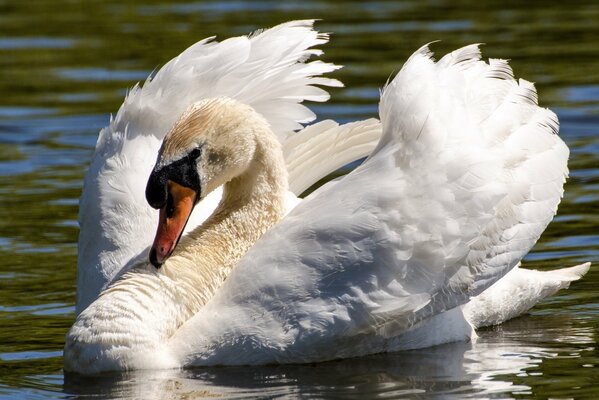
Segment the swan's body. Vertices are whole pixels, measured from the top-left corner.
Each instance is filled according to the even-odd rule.
[[[286,134],[295,121],[305,121],[292,112],[282,124],[259,102],[216,91],[212,95],[234,97],[199,102],[180,119],[163,143],[153,175],[184,159],[199,145],[219,149],[212,158],[203,151],[196,164],[202,186],[194,189],[199,197],[225,183],[225,194],[216,213],[200,228],[194,219],[171,259],[165,249],[158,272],[146,260],[125,273],[122,266],[151,243],[151,238],[127,248],[126,239],[153,229],[155,216],[142,200],[144,188],[122,204],[106,195],[117,185],[101,181],[122,172],[133,181],[143,169],[148,177],[153,166],[102,162],[102,157],[123,159],[135,138],[125,136],[117,123],[107,133],[125,149],[106,154],[97,150],[82,202],[82,216],[101,214],[108,198],[113,204],[99,219],[105,222],[100,235],[82,231],[82,253],[96,255],[92,268],[79,263],[78,318],[66,339],[65,368],[86,373],[117,369],[178,367],[190,365],[239,364],[315,361],[438,344],[472,337],[474,327],[501,322],[525,311],[538,300],[586,273],[588,265],[549,275],[516,268],[555,214],[567,172],[568,149],[558,136],[556,115],[537,106],[535,88],[526,81],[516,82],[504,61],[481,62],[477,46],[469,46],[433,62],[426,47],[415,53],[383,93],[380,106],[383,134],[372,152],[378,132],[374,121],[339,128],[323,122],[298,134],[299,140]],[[369,158],[345,179],[324,186],[288,213],[287,168],[296,194],[331,170],[370,152]],[[305,59],[317,37],[305,22],[272,28],[276,34],[291,28],[296,38],[306,35],[292,65]],[[155,131],[155,137],[140,137],[148,152],[158,153],[159,141],[174,122],[172,117]],[[135,227],[110,236],[120,212],[137,215],[125,223]],[[308,73],[316,76],[335,67],[319,65]],[[524,286],[526,295],[506,302],[503,293],[521,293]],[[296,95],[294,101],[326,99],[320,91],[319,97]],[[115,148],[100,136],[98,149]],[[101,277],[88,295],[87,280]],[[123,273],[97,298],[97,293],[119,273]],[[114,121],[127,121],[125,106]],[[106,202],[93,205],[93,192]],[[335,130],[340,140],[327,143]],[[276,107],[276,94],[265,104]],[[266,31],[255,39],[274,38]],[[223,125],[224,118],[242,123]],[[299,94],[307,82],[295,85]],[[314,83],[333,84],[321,78]],[[282,153],[276,138],[284,143]]]

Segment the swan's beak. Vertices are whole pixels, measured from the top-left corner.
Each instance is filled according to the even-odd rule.
[[[168,199],[166,205],[160,209],[159,223],[154,241],[150,253],[150,261],[156,268],[160,268],[163,263],[171,254],[175,248],[181,236],[195,204],[196,194],[194,190],[169,180],[168,183]]]

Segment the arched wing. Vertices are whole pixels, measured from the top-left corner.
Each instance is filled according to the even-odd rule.
[[[568,149],[557,135],[558,121],[552,112],[538,107],[534,87],[528,81],[515,81],[506,62],[499,60],[481,61],[477,46],[469,46],[451,53],[435,63],[426,46],[414,54],[383,92],[380,108],[383,138],[368,160],[341,181],[308,197],[254,245],[208,305],[176,334],[183,335],[191,329],[202,334],[185,345],[202,347],[202,343],[214,343],[219,352],[199,354],[189,363],[239,363],[240,353],[255,356],[242,362],[313,361],[387,350],[394,338],[428,318],[467,302],[508,272],[530,250],[556,212],[567,171]]]
[[[197,43],[169,62],[141,86],[133,87],[116,116],[100,133],[93,158],[85,179],[79,214],[80,228],[76,311],[80,312],[95,299],[104,285],[121,270],[126,263],[137,256],[151,243],[157,220],[156,212],[147,205],[144,196],[146,182],[157,155],[161,140],[178,117],[190,104],[209,97],[228,96],[249,104],[265,116],[280,139],[284,140],[304,123],[314,120],[314,114],[300,103],[305,100],[326,101],[329,93],[315,86],[341,86],[340,82],[320,76],[340,67],[319,61],[308,61],[309,57],[322,54],[313,47],[327,42],[328,36],[312,29],[313,21],[292,21],[248,36],[232,38],[219,43],[210,38]],[[188,230],[198,225],[212,209],[206,204],[197,208],[188,224]],[[209,199],[213,205],[218,201],[219,196],[217,192]]]
[[[368,156],[373,150],[381,136],[381,128],[379,120],[371,119],[339,125],[335,121],[327,120],[311,125],[294,135],[289,137],[283,144],[283,149],[289,175],[290,190],[298,195],[323,178],[349,163]]]

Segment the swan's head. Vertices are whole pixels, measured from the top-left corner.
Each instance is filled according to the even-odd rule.
[[[150,254],[150,260],[154,266],[160,267],[176,247],[195,204],[213,190],[245,172],[249,167],[254,156],[256,144],[254,131],[268,127],[267,122],[250,107],[228,98],[219,98],[200,102],[193,105],[183,114],[166,136],[160,149],[156,164],[149,178],[146,190],[146,198],[150,206],[160,210],[159,224],[154,242]]]

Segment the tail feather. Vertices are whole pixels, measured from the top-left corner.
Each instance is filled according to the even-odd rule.
[[[548,271],[543,271],[524,269],[518,266],[511,271],[496,283],[481,294],[473,298],[463,308],[464,317],[476,328],[500,324],[508,320],[519,316],[526,312],[543,299],[569,287],[570,283],[579,279],[589,271],[591,263],[587,262],[576,266]]]
[[[567,288],[569,285],[569,283],[580,279],[589,271],[591,264],[590,262],[587,262],[576,266],[564,268],[556,270],[544,272],[547,274],[549,274],[556,279],[562,280],[565,285],[563,288]]]

